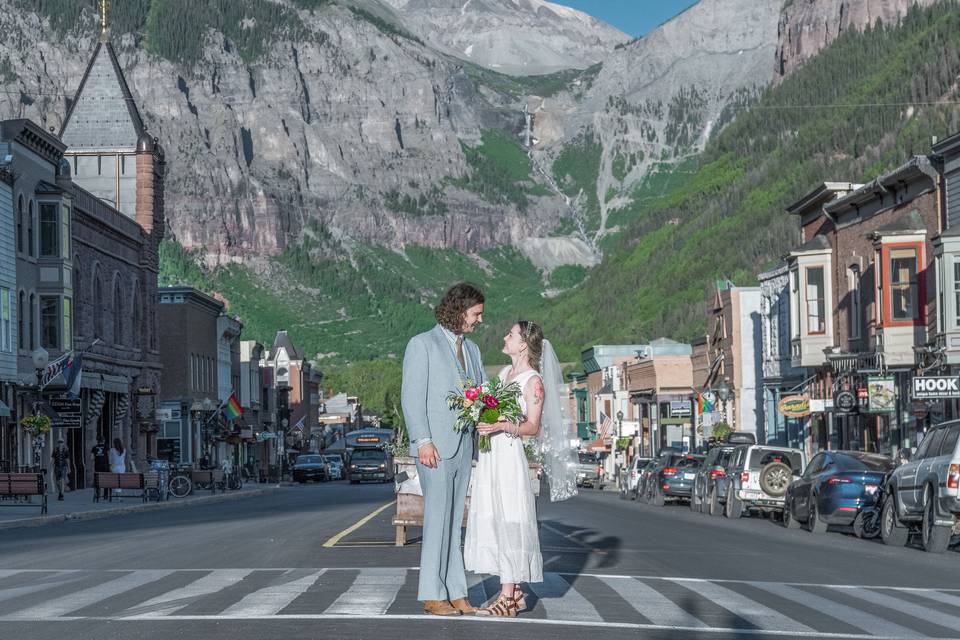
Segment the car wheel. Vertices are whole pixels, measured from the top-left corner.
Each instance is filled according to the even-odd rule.
[[[743,510],[743,503],[736,495],[735,490],[730,490],[728,494],[725,507],[725,514],[727,518],[734,519],[738,519],[742,516]]]
[[[783,462],[774,462],[765,466],[761,471],[759,477],[760,486],[763,491],[770,496],[777,498],[784,496],[793,478],[791,468]]]
[[[715,486],[712,490],[711,488],[708,510],[709,515],[718,517],[722,515],[722,509],[719,500],[719,494]]]
[[[820,518],[818,504],[818,498],[815,496],[811,496],[808,518],[805,524],[808,531],[815,533],[825,533],[827,529],[827,523]]]
[[[785,502],[782,514],[782,522],[784,527],[788,529],[800,529],[800,523],[793,515],[793,501],[792,500]]]
[[[699,503],[696,499],[696,494],[695,490],[691,490],[691,495],[689,501],[689,507],[691,511],[695,512],[699,512]]]
[[[905,527],[901,526],[896,511],[896,507],[893,495],[887,497],[884,503],[881,514],[881,537],[885,545],[898,546],[904,546],[907,542],[909,535],[909,530]]]
[[[952,527],[936,525],[935,498],[932,488],[928,485],[925,490],[923,518],[922,523],[922,545],[925,551],[932,553],[943,553],[949,545]]]

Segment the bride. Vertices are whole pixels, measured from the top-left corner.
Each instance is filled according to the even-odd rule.
[[[544,339],[541,327],[530,321],[520,320],[504,338],[503,352],[511,358],[512,364],[501,371],[498,378],[507,383],[515,382],[522,390],[520,405],[525,417],[519,424],[502,421],[495,424],[479,424],[476,430],[482,435],[490,435],[490,452],[480,452],[475,472],[464,547],[464,566],[473,572],[500,576],[501,592],[493,602],[477,611],[477,615],[514,617],[527,607],[519,582],[542,582],[542,557],[540,552],[535,500],[529,476],[523,438],[536,436],[543,467],[550,484],[551,501],[563,500],[576,494],[575,473],[576,456],[571,439],[576,438],[571,421],[565,417],[565,389],[559,363],[550,343]]]

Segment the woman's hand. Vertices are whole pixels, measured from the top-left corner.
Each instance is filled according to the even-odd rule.
[[[492,435],[503,431],[509,423],[505,421],[499,421],[496,423],[491,424],[487,423],[478,423],[476,428],[479,434],[484,435]]]

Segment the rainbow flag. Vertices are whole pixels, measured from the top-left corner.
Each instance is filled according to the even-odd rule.
[[[241,416],[243,412],[242,408],[235,394],[232,393],[224,406],[223,411],[227,419],[235,420]]]
[[[703,394],[698,394],[698,405],[699,403],[698,412],[701,414],[713,412],[716,410],[715,403],[711,397]]]

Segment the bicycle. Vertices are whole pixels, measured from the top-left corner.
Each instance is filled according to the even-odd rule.
[[[168,490],[169,494],[177,498],[183,498],[191,494],[193,490],[193,484],[190,477],[188,468],[178,468],[172,470],[168,485]]]

